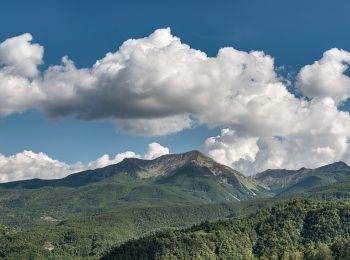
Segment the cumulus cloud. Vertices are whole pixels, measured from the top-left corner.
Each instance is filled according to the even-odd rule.
[[[141,156],[132,151],[128,151],[126,152],[120,153],[114,156],[116,157],[112,158],[109,158],[111,157],[107,154],[104,155],[94,161],[88,163],[85,167],[85,168],[92,169],[100,168],[104,167],[108,165],[115,164],[122,161],[123,159],[128,158],[141,158]]]
[[[320,60],[316,61],[312,64],[306,66],[301,69],[298,75],[298,86],[305,95],[311,98],[324,98],[329,97],[338,103],[347,99],[350,97],[350,77],[345,74],[350,64],[350,52],[334,48],[325,52]]]
[[[0,116],[5,116],[17,112],[21,112],[27,109],[37,106],[42,91],[37,85],[32,82],[31,77],[34,77],[38,75],[38,65],[42,64],[43,52],[43,47],[37,44],[31,43],[33,37],[27,33],[20,36],[11,38],[6,40],[0,44]]]
[[[234,130],[227,129],[221,129],[221,134],[215,137],[211,137],[206,140],[204,146],[204,152],[208,154],[210,157],[214,158],[219,162],[224,164],[229,165],[240,160],[244,160],[254,162],[256,155],[259,150],[257,143],[258,138],[254,137],[241,137],[236,134]]]
[[[204,52],[192,48],[171,34],[170,28],[156,30],[148,36],[140,39],[131,39],[124,42],[117,51],[108,53],[89,68],[77,68],[72,60],[67,57],[62,57],[62,64],[51,66],[40,74],[37,67],[42,63],[43,49],[39,44],[33,44],[31,35],[27,34],[9,39],[0,44],[0,115],[7,115],[35,107],[50,117],[74,116],[81,120],[109,119],[116,124],[119,130],[133,134],[152,135],[165,135],[201,125],[223,128],[219,136],[208,138],[203,145],[203,150],[215,159],[241,170],[248,174],[268,168],[297,168],[302,166],[313,167],[336,160],[350,161],[350,151],[348,143],[350,133],[349,112],[340,112],[337,106],[350,96],[349,88],[350,80],[346,74],[350,60],[349,52],[337,49],[326,51],[320,60],[301,69],[297,77],[296,85],[308,99],[297,97],[289,91],[285,82],[276,72],[273,58],[261,51],[244,52],[231,48],[221,48],[215,57],[208,57]],[[101,165],[120,159],[105,156],[90,164]],[[154,146],[154,150],[162,150]]]
[[[43,54],[44,50],[43,47],[38,44],[32,44],[31,42],[33,39],[32,35],[28,33],[15,37],[6,40],[0,44],[0,64],[4,66],[6,70],[18,75],[26,77],[35,77],[38,73],[38,65],[43,64]]]
[[[144,157],[144,158],[149,160],[154,159],[163,155],[169,154],[169,148],[162,146],[158,143],[154,143],[156,142],[149,144],[148,147],[147,151]]]
[[[60,178],[64,177],[69,173],[82,170],[85,167],[80,163],[70,165],[51,158],[47,155],[43,153],[35,153],[31,151],[23,151],[25,152],[18,153],[12,156],[6,157],[0,154],[0,182],[4,182],[36,178],[42,178],[47,179]]]
[[[41,91],[38,86],[34,84],[28,79],[12,73],[12,72],[0,68],[0,116],[6,116],[15,113],[22,112],[28,109],[35,107],[40,99]]]
[[[154,159],[158,157],[169,153],[169,149],[157,143],[150,143],[146,152],[143,156],[131,151],[120,153],[111,158],[108,155],[104,155],[94,161],[84,164],[80,162],[73,164],[69,164],[53,159],[46,154],[42,153],[35,153],[31,151],[24,151],[8,157],[0,154],[0,182],[5,182],[37,178],[44,179],[55,179],[62,178],[72,173],[90,169],[94,169],[104,167],[108,165],[115,164],[121,161],[125,158],[133,158]]]
[[[32,86],[23,89],[39,88],[34,98],[26,97],[27,102],[31,103],[50,117],[58,117],[73,115],[82,120],[92,120],[106,118],[113,120],[121,130],[134,134],[153,135],[165,135],[201,124],[206,124],[212,127],[226,125],[240,130],[260,134],[282,134],[297,126],[297,114],[303,112],[302,102],[293,96],[278,79],[275,72],[273,58],[259,51],[245,52],[230,48],[220,49],[216,57],[208,57],[204,52],[193,49],[181,42],[179,38],[172,35],[169,28],[157,30],[146,38],[126,40],[116,52],[107,54],[90,68],[78,69],[68,57],[62,58],[62,64],[50,67],[39,76],[28,82]],[[277,105],[279,110],[274,110]]]
[[[332,99],[328,99],[314,100],[310,102],[308,112],[304,117],[300,117],[300,122],[303,127],[297,132],[293,131],[283,136],[259,136],[253,137],[241,136],[237,136],[234,131],[226,129],[222,130],[220,136],[208,138],[203,146],[203,151],[222,163],[233,167],[247,174],[251,174],[268,169],[280,168],[295,169],[306,167],[312,168],[340,160],[350,162],[348,141],[350,128],[350,114],[347,112],[339,112]]]

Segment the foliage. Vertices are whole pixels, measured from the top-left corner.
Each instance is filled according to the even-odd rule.
[[[301,200],[296,200],[279,204],[270,209],[260,211],[250,216],[213,223],[206,222],[188,229],[164,232],[136,240],[129,241],[106,254],[103,259],[257,259],[347,259],[349,254],[350,238],[350,207],[347,203],[335,202],[326,203]]]
[[[214,204],[191,206],[138,207],[121,209],[113,212],[90,215],[57,222],[50,220],[40,219],[44,224],[28,229],[19,229],[14,227],[4,226],[0,227],[0,258],[13,259],[49,259],[63,258],[68,259],[75,258],[90,259],[95,259],[102,255],[107,250],[128,240],[133,239],[167,229],[176,229],[188,227],[206,221],[212,221],[231,216],[231,217],[254,212],[258,209],[274,203],[273,199],[247,202]],[[46,247],[51,244],[54,248],[51,252]]]

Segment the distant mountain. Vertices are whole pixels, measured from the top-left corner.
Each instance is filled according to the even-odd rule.
[[[343,162],[336,162],[331,164],[327,165],[314,169],[302,168],[298,170],[289,170],[281,169],[267,170],[263,172],[259,173],[254,176],[254,179],[264,185],[270,188],[271,191],[276,194],[288,194],[300,192],[317,187],[334,183],[350,178],[350,167]]]

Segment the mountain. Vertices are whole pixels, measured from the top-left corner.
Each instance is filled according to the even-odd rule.
[[[153,160],[145,160],[134,158],[128,158],[117,164],[94,170],[90,170],[72,174],[62,179],[50,180],[35,179],[0,184],[0,244],[6,246],[0,248],[0,258],[13,259],[96,259],[109,248],[131,239],[169,228],[184,228],[207,220],[211,221],[254,211],[269,204],[270,202],[251,200],[271,196],[270,192],[254,180],[226,166],[220,164],[196,151],[186,153],[166,155]]]
[[[98,259],[109,250],[131,239],[137,239],[158,231],[171,230],[188,227],[203,221],[213,221],[244,216],[291,198],[344,199],[350,198],[350,185],[348,180],[349,167],[341,162],[314,169],[300,169],[296,171],[280,170],[269,170],[252,177],[247,177],[229,167],[220,164],[196,150],[187,153],[165,155],[153,160],[146,160],[135,158],[128,158],[119,163],[102,168],[75,173],[61,179],[49,180],[34,179],[0,184],[0,244],[6,246],[0,247],[0,258],[11,259]],[[248,246],[260,234],[254,233],[261,226],[248,227],[255,221],[260,222],[258,217],[243,221],[232,227],[238,235],[231,236],[236,241],[242,238]],[[192,243],[199,242],[206,231],[198,230],[199,240]],[[267,226],[276,216],[272,214],[266,221]],[[324,188],[327,193],[323,193],[319,185]],[[281,234],[269,234],[274,238]],[[277,217],[286,217],[280,212]],[[286,218],[288,223],[295,220]],[[229,224],[224,228],[231,229]],[[250,252],[249,246],[245,252]],[[209,236],[214,237],[220,233]]]
[[[255,181],[230,168],[219,163],[197,151],[192,151],[186,153],[165,155],[153,160],[146,160],[135,158],[127,158],[117,164],[94,170],[90,170],[72,174],[62,179],[46,180],[36,179],[4,183],[0,184],[0,188],[15,189],[36,189],[44,187],[81,187],[95,185],[111,184],[132,185],[142,185],[142,189],[148,189],[144,186],[156,187],[162,187],[171,185],[178,188],[183,192],[193,195],[197,192],[200,197],[208,195],[209,201],[213,200],[217,202],[224,201],[238,201],[268,195],[267,190]]]
[[[185,230],[167,231],[128,242],[108,252],[102,259],[118,259],[122,260],[133,259],[311,259],[350,259],[350,243],[349,239],[350,233],[350,207],[347,203],[333,202],[324,203],[302,200],[296,200],[279,204],[270,209],[263,210],[246,217],[210,223],[206,222]]]
[[[196,151],[187,152],[189,153],[165,155],[153,160],[145,160],[134,158],[125,159],[120,163],[99,169],[81,172],[70,175],[62,179],[50,180],[42,180],[38,179],[12,182],[0,184],[0,205],[1,209],[0,216],[3,220],[3,224],[17,223],[22,226],[36,226],[42,223],[41,216],[49,216],[54,219],[59,220],[91,214],[96,214],[117,209],[136,207],[146,207],[183,206],[227,202],[235,202],[255,198],[271,196],[269,192],[255,181],[226,166],[220,164]]]
[[[36,179],[20,181],[16,181],[7,183],[0,183],[0,187],[9,188],[23,188],[30,189],[50,186],[53,187],[61,186],[70,187],[78,187],[102,181],[112,177],[117,177],[117,181],[121,182],[138,180],[150,183],[153,182],[166,183],[165,179],[159,182],[162,178],[166,178],[186,172],[199,171],[202,178],[213,178],[218,182],[223,184],[234,185],[236,184],[241,187],[235,187],[255,197],[253,190],[258,190],[262,188],[252,179],[245,176],[229,167],[218,163],[198,151],[191,151],[186,153],[164,155],[153,160],[147,160],[135,158],[125,158],[122,162],[102,168],[93,170],[89,170],[73,174],[61,179],[47,180]],[[195,177],[192,174],[189,178]]]
[[[282,195],[287,195],[293,193],[301,192],[317,187],[334,183],[350,178],[350,167],[343,162],[336,162],[331,164],[327,165],[314,169],[302,168],[298,170],[275,169],[262,172],[255,175],[254,179],[260,183],[270,188],[271,192]]]

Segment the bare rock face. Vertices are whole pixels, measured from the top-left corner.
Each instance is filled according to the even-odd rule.
[[[139,177],[143,178],[147,178],[168,175],[173,171],[189,163],[193,163],[201,167],[205,167],[211,170],[213,175],[220,175],[229,173],[236,176],[244,176],[237,171],[236,171],[229,167],[220,164],[198,151],[190,151],[190,152],[179,154],[171,154],[162,156],[153,160],[145,160],[134,158],[127,158],[121,163],[132,163],[140,167],[140,172]]]

